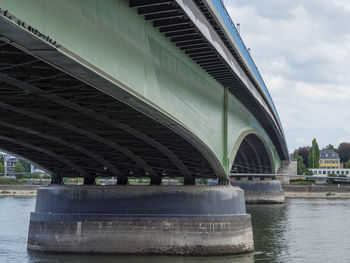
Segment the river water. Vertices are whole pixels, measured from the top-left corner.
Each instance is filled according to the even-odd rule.
[[[350,262],[350,200],[343,199],[288,199],[284,205],[250,205],[246,208],[252,216],[253,227],[254,231],[255,252],[250,254],[234,256],[216,257],[176,257],[134,256],[87,256],[27,253],[26,242],[29,218],[29,213],[34,210],[35,198],[5,197],[0,197],[0,262],[54,262],[89,263],[96,262],[139,263],[143,262],[178,263],[200,263],[267,262]]]

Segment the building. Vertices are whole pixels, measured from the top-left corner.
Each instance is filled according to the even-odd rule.
[[[350,169],[343,168],[341,163],[340,162],[339,154],[330,149],[324,149],[320,151],[320,153],[319,168],[314,169],[310,169],[313,173],[315,175],[322,176],[326,176],[330,174],[333,174],[338,176],[340,175],[344,175],[349,176],[350,174]]]
[[[341,168],[340,165],[340,161],[339,154],[329,149],[323,149],[325,150],[321,150],[320,153],[319,168],[332,169],[337,169]]]
[[[316,168],[314,169],[310,169],[313,173],[315,175],[322,176],[326,176],[330,174],[336,175],[337,176],[341,175],[345,175],[349,177],[350,173],[350,169],[346,168],[333,169],[329,168]]]
[[[8,175],[12,175],[14,170],[14,168],[17,164],[18,163],[18,159],[17,157],[6,154],[5,153],[4,158],[5,174]]]

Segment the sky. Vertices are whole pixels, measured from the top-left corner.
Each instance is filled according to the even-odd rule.
[[[283,126],[290,152],[301,146],[311,145],[311,141],[315,137],[321,149],[330,143],[337,147],[341,141],[350,142],[350,1],[345,0],[224,0],[225,5],[234,23],[240,23],[240,34],[247,47],[251,49],[251,54],[266,84],[273,99]]]

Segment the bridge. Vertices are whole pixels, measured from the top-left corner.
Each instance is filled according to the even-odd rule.
[[[62,177],[84,177],[84,185],[93,185],[96,177],[117,177],[119,186],[128,185],[128,177],[149,177],[152,185],[161,185],[162,177],[184,177],[184,185],[195,185],[195,178],[219,178],[219,185],[228,185],[230,173],[245,173],[274,174],[289,157],[282,126],[272,99],[260,74],[223,4],[220,0],[160,0],[40,1],[0,0],[0,148],[29,160],[53,176],[52,185],[62,185]],[[53,189],[62,189],[61,200],[78,190],[51,186],[38,193],[36,213],[32,214],[28,247],[35,250],[48,250],[49,244],[42,245],[35,236],[45,220],[39,215],[45,213],[66,213],[68,204],[51,208],[47,200],[57,204],[56,196],[51,196]],[[202,204],[219,214],[246,214],[244,204],[229,208],[213,209],[227,197],[219,194],[215,203],[207,192]],[[72,205],[82,221],[80,214],[99,210],[101,214],[111,214],[106,205],[101,211],[98,203],[91,202],[89,210],[80,208],[88,201],[80,199]],[[168,209],[162,210],[133,210],[133,213],[183,214],[183,208],[177,205]],[[231,187],[216,187],[217,191],[235,191],[240,194],[230,197],[239,203],[243,197],[241,190]],[[251,240],[244,246],[230,243],[230,251],[252,250]],[[123,197],[112,195],[113,191],[102,197],[97,189],[96,196],[107,204],[113,197],[117,200]],[[129,199],[124,208],[113,209],[114,214],[130,214]],[[193,214],[204,212],[194,207],[202,203],[197,200],[186,213]],[[67,249],[67,244],[60,246],[66,238],[50,250]],[[182,248],[175,253],[201,254],[205,251],[187,252]],[[184,196],[195,194],[187,188],[181,188]],[[247,214],[245,229],[249,235],[250,218]],[[119,191],[138,191],[133,188],[119,187]],[[82,191],[94,192],[96,188],[81,187]],[[146,199],[158,203],[157,199]],[[56,222],[62,216],[51,220]],[[77,231],[81,234],[81,224]],[[169,190],[170,197],[175,193]],[[139,205],[141,200],[135,197]]]

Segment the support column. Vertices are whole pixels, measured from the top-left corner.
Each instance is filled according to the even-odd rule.
[[[225,186],[197,187],[191,186],[103,186],[52,185],[38,189],[35,212],[31,213],[28,238],[28,250],[40,252],[95,253],[137,254],[179,255],[225,255],[253,251],[253,236],[250,215],[246,214],[243,191],[239,187]]]
[[[94,185],[95,183],[95,177],[84,177],[84,183],[82,184],[87,185]]]
[[[223,179],[219,178],[218,181],[218,185],[224,185],[222,186],[226,185],[229,185],[229,181],[230,183],[229,179]]]
[[[51,184],[63,184],[63,178],[61,177],[53,177],[51,180]]]
[[[184,183],[185,187],[187,185],[195,185],[195,178],[193,177],[185,177],[184,179]]]
[[[251,180],[245,181],[239,181],[232,178],[231,181],[231,185],[239,187],[244,190],[245,202],[248,204],[277,204],[284,203],[285,199],[284,196],[284,192],[281,186],[280,181],[276,180],[267,181],[269,180],[252,181]]]
[[[159,185],[159,187],[162,183],[162,178],[160,177],[151,177],[150,181],[150,185]]]
[[[128,177],[126,176],[118,176],[117,179],[117,185],[128,185]]]

